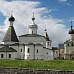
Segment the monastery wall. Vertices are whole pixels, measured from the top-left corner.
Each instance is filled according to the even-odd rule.
[[[74,70],[54,70],[42,69],[28,69],[16,68],[10,68],[0,67],[0,74],[74,74]]]

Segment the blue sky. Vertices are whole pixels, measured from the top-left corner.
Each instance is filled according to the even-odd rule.
[[[45,15],[49,15],[49,14],[53,16],[54,18],[63,19],[66,26],[67,25],[66,27],[70,28],[69,27],[68,25],[70,24],[70,21],[68,21],[74,17],[73,15],[74,11],[74,0],[26,0],[29,1],[37,1],[41,2],[41,5],[37,6],[40,7],[46,7],[49,11],[49,9],[53,9],[54,11],[50,13],[45,14]],[[0,16],[1,20],[0,23],[4,24],[3,23],[3,20],[5,20],[5,16],[4,18],[1,12]],[[10,2],[13,1],[27,1],[25,0],[5,0]],[[70,5],[67,5],[68,4]]]
[[[52,42],[53,46],[57,46],[60,43],[64,43],[68,38],[68,32],[70,28],[70,20],[73,20],[74,22],[74,0],[0,0],[0,25],[1,23],[0,28],[0,39],[3,39],[4,36],[8,28],[9,24],[8,18],[10,17],[11,13],[12,10],[13,12],[13,14],[16,19],[17,20],[13,23],[17,25],[14,25],[17,35],[19,36],[19,35],[28,33],[28,25],[31,24],[32,12],[35,12],[35,16],[36,20],[35,21],[39,28],[38,29],[38,33],[42,34],[43,36],[43,31],[46,25],[47,29],[47,31],[50,38],[53,42],[53,44]],[[20,26],[22,29],[19,30]],[[0,40],[1,41],[3,40]]]

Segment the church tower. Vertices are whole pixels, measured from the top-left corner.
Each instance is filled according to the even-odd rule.
[[[46,48],[50,48],[51,50],[51,42],[52,42],[49,38],[48,34],[47,33],[47,29],[45,28],[44,32],[45,30],[44,35],[44,36],[46,39]]]
[[[37,34],[37,31],[38,27],[35,23],[35,21],[34,23],[35,18],[33,14],[32,22],[33,23],[29,25],[29,34]]]
[[[74,31],[72,27],[73,27],[72,24],[72,20],[71,23],[71,29],[69,31],[69,39],[70,41],[74,41]]]
[[[72,27],[72,20],[71,22],[71,29],[69,31],[69,41],[68,39],[65,43],[64,41],[64,59],[70,59],[68,60],[74,59],[74,29]]]
[[[18,42],[18,39],[15,31],[13,25],[13,21],[14,23],[15,19],[11,14],[11,17],[9,19],[10,25],[4,38],[2,42],[2,44],[5,44],[14,42]]]

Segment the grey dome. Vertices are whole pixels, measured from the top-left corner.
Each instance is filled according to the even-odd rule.
[[[11,14],[11,18],[10,16],[9,21],[13,21],[14,23],[15,19]]]
[[[74,34],[74,30],[72,29],[70,29],[69,32],[69,34]]]

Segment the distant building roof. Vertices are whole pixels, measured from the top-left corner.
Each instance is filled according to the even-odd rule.
[[[16,50],[10,47],[6,46],[5,46],[1,48],[0,47],[0,52],[18,52]]]
[[[58,47],[52,47],[52,50],[59,50]]]
[[[58,45],[59,49],[64,49],[64,44],[60,44]]]

